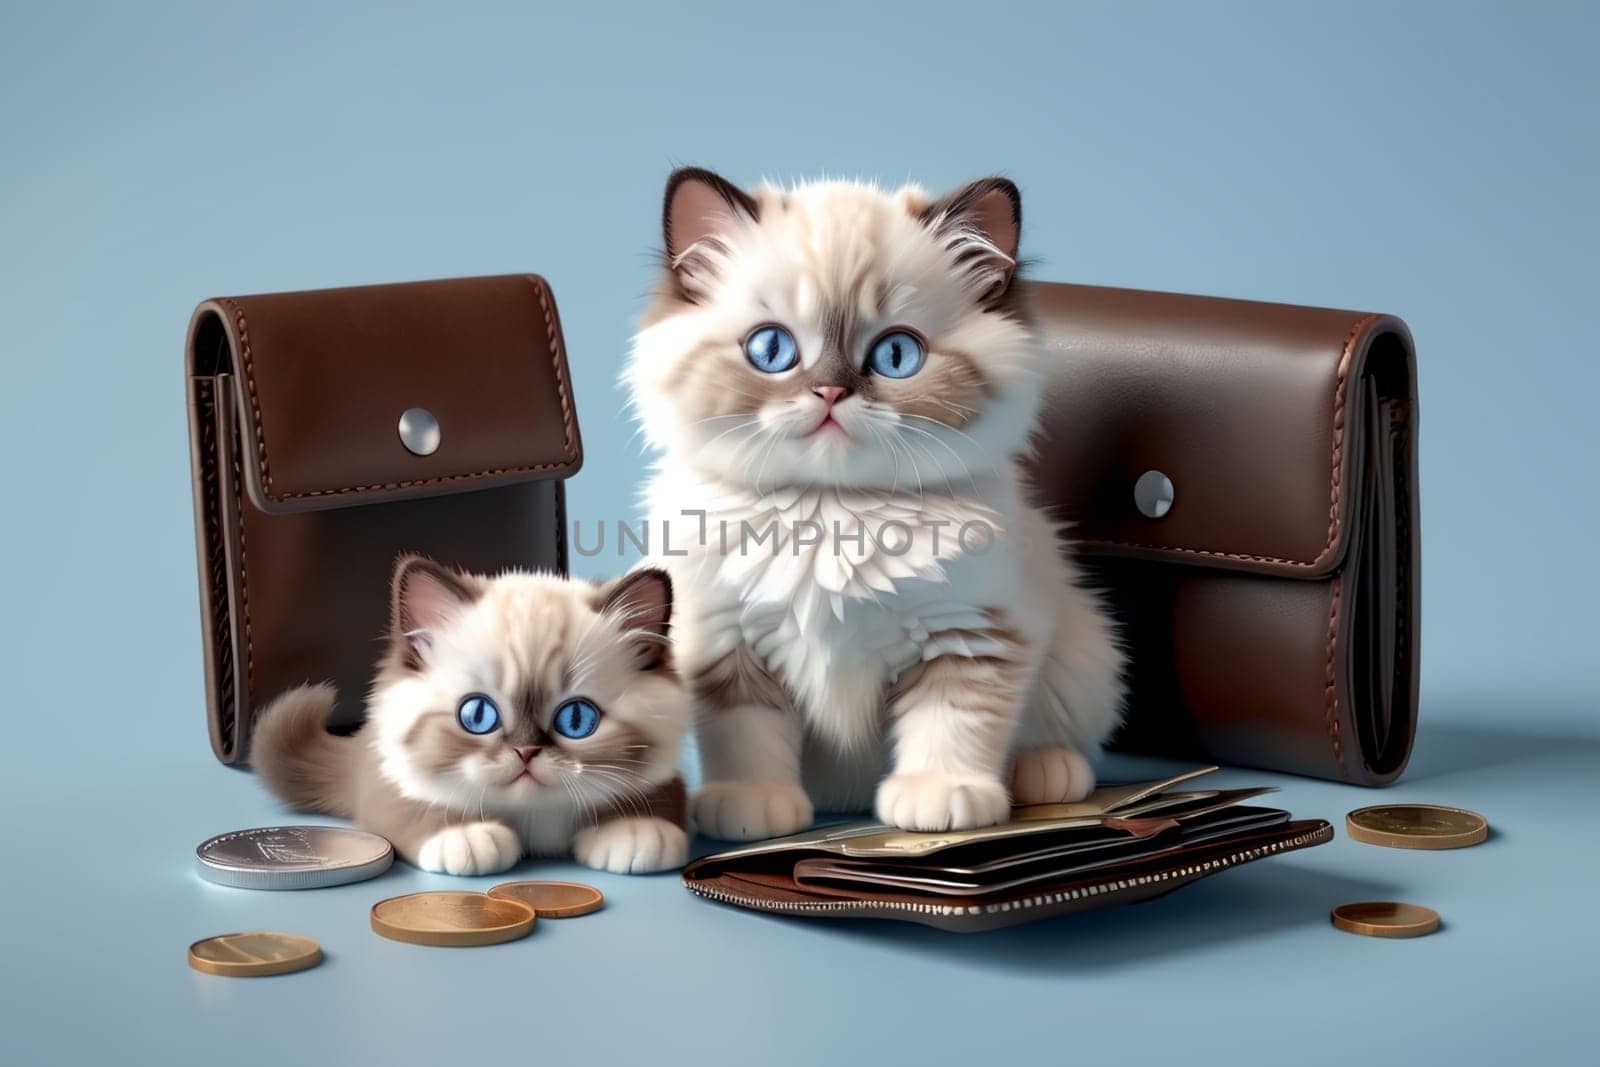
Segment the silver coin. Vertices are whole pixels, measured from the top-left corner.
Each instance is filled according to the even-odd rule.
[[[196,849],[199,874],[207,880],[232,887],[259,889],[308,889],[351,883],[378,876],[391,866],[394,856],[390,843],[380,836],[345,827],[306,825],[246,829],[219,835],[204,842]]]

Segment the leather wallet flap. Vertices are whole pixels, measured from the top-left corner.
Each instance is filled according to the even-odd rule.
[[[486,488],[532,479],[569,476],[581,465],[582,452],[557,311],[547,284],[535,275],[512,275],[213,299],[200,304],[190,325],[191,375],[233,372],[243,448],[242,474],[252,502],[267,513],[296,512]],[[400,431],[402,416],[416,408],[410,422],[438,432],[413,434],[409,448]]]
[[[1341,565],[1362,505],[1356,486],[1369,380],[1373,374],[1407,380],[1412,349],[1404,324],[1390,316],[1273,304],[1051,283],[1029,286],[1029,301],[1050,356],[1037,485],[1055,515],[1073,524],[1070,535],[1084,551],[1306,578],[1327,576]],[[1157,472],[1170,482],[1170,504],[1163,515],[1147,515],[1137,503],[1135,486],[1146,472]]]

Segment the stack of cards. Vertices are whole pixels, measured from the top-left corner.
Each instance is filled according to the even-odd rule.
[[[1079,910],[1150,898],[1229,866],[1330,840],[1332,828],[1323,820],[1293,821],[1289,812],[1243,803],[1272,790],[1265,788],[1214,790],[1176,788],[1213,771],[1213,766],[1160,781],[1103,787],[1080,803],[1017,808],[1008,824],[981,829],[919,834],[867,823],[830,826],[702,858],[683,872],[688,888],[711,899],[760,910],[821,917],[870,917],[904,919],[955,930],[983,930]]]

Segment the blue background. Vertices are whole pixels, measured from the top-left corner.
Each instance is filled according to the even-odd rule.
[[[465,5],[22,5],[0,9],[0,438],[4,729],[0,743],[0,1061],[253,1063],[384,1054],[395,1062],[1106,1061],[1266,1062],[1593,1060],[1596,924],[1595,499],[1597,89],[1593,5],[1367,4],[569,4],[550,11]],[[1424,724],[1411,774],[1386,797],[1464,804],[1488,813],[1498,832],[1485,847],[1421,855],[1338,842],[1226,875],[1150,905],[965,940],[911,928],[803,925],[708,906],[665,879],[593,878],[612,898],[599,917],[545,926],[524,944],[457,953],[388,943],[367,932],[365,910],[378,896],[451,881],[400,869],[376,883],[310,894],[252,894],[199,883],[190,849],[210,833],[282,818],[252,779],[215,765],[204,735],[180,345],[189,309],[208,295],[533,269],[551,278],[564,319],[589,458],[570,496],[576,518],[629,516],[644,463],[615,384],[652,261],[664,175],[689,161],[746,181],[832,174],[946,186],[998,169],[1020,182],[1038,277],[1397,311],[1420,344],[1425,548]],[[330,958],[318,971],[255,983],[206,978],[183,965],[188,941],[235,928],[284,928],[320,938]],[[1418,900],[1442,911],[1446,929],[1416,943],[1352,938],[1326,925],[1330,905],[1373,896]],[[1375,796],[1353,788],[1230,772],[1231,782],[1279,781],[1286,807],[1335,820]],[[1149,769],[1113,760],[1113,776]]]

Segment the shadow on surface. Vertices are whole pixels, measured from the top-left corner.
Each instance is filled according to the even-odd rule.
[[[1331,907],[1353,900],[1393,898],[1395,886],[1277,861],[1239,871],[1225,872],[1152,901],[1033,923],[987,933],[957,934],[912,924],[880,920],[824,921],[769,917],[769,921],[806,925],[808,933],[877,944],[890,951],[932,956],[1013,973],[1088,974],[1204,950],[1212,944],[1268,936],[1288,927],[1328,924]]]
[[[1431,726],[1424,717],[1411,760],[1399,783],[1406,784],[1461,774],[1475,774],[1480,776],[1514,767],[1517,775],[1526,776],[1532,766],[1544,773],[1584,773],[1600,766],[1600,736],[1575,732],[1525,733],[1511,728],[1445,723]]]

